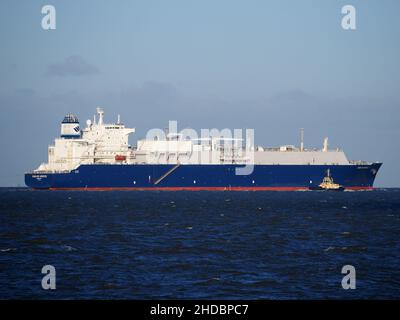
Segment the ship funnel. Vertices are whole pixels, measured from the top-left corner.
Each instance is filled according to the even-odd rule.
[[[323,145],[323,152],[327,152],[328,150],[328,138],[327,136],[324,140]]]
[[[71,114],[67,114],[64,118],[61,124],[61,137],[64,138],[68,139],[75,138],[80,138],[81,134],[78,118],[75,115]]]

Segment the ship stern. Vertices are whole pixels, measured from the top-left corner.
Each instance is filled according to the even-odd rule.
[[[25,176],[25,183],[27,187],[35,189],[49,189],[51,186],[51,174],[45,173],[38,173],[32,172],[30,173],[26,173]]]

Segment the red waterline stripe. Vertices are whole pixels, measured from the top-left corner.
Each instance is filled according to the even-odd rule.
[[[374,190],[374,187],[362,187],[352,186],[350,187],[345,187],[345,189],[350,190]]]
[[[89,187],[87,188],[49,188],[49,190],[66,190],[89,191],[146,191],[150,190],[155,191],[300,191],[310,190],[306,187],[149,187],[145,188],[133,187]],[[353,190],[373,190],[373,187],[361,187],[353,186],[351,187],[346,187],[346,189]]]

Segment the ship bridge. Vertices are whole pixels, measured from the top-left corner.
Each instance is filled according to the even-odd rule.
[[[40,165],[36,172],[48,171],[51,172],[61,172],[73,170],[82,164],[111,163],[124,163],[130,154],[130,147],[128,143],[129,134],[134,133],[135,128],[127,128],[121,123],[119,115],[117,122],[108,124],[104,122],[104,112],[101,108],[97,108],[97,119],[94,115],[93,121],[87,120],[87,127],[81,131],[79,121],[76,115],[70,113],[65,116],[61,123],[61,133],[60,138],[56,138],[53,145],[50,145],[48,149],[48,162]]]

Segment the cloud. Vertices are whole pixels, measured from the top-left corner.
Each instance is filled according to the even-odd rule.
[[[77,55],[72,56],[68,57],[63,61],[59,63],[51,64],[47,67],[47,75],[52,76],[66,77],[69,76],[80,76],[91,75],[99,73],[99,71],[97,67],[87,62],[81,57]]]
[[[35,90],[34,90],[30,88],[17,88],[15,91],[15,92],[17,95],[28,96],[33,96],[35,94]]]

